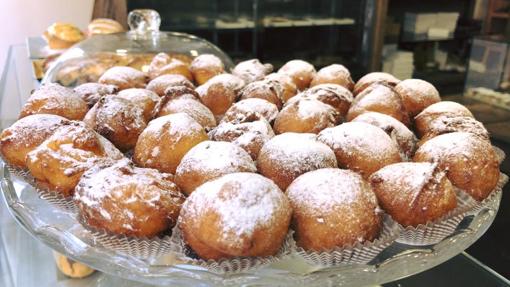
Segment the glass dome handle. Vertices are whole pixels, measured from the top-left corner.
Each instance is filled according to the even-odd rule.
[[[137,9],[132,11],[128,15],[128,24],[131,31],[137,34],[143,34],[155,32],[158,32],[160,27],[161,21],[160,15],[157,11],[150,9]]]

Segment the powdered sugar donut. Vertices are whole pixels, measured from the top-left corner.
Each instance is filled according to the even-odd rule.
[[[422,136],[418,145],[420,146],[427,141],[439,135],[448,133],[457,132],[466,132],[471,133],[480,137],[490,142],[489,132],[487,131],[482,123],[471,117],[460,116],[450,115],[444,115],[438,117],[430,122],[429,128],[426,134]]]
[[[243,81],[239,79],[241,82],[236,83],[236,82],[231,80],[233,76],[228,76],[218,75],[197,88],[196,90],[202,103],[206,106],[212,111],[215,116],[220,117],[227,111],[236,100],[239,87],[243,84],[244,85]]]
[[[405,109],[409,114],[412,118],[418,114],[424,109],[432,104],[442,101],[437,90],[433,85],[426,81],[418,79],[407,79],[402,81],[395,86],[395,91],[399,94],[402,99],[403,104]]]
[[[165,96],[165,90],[170,87],[175,86],[184,86],[193,89],[195,88],[191,81],[185,77],[179,74],[166,74],[157,77],[150,81],[147,85],[146,89],[153,91],[161,97]]]
[[[380,128],[387,133],[390,137],[398,146],[403,159],[411,159],[417,147],[417,139],[411,130],[410,130],[403,124],[394,118],[390,116],[383,114],[375,112],[366,112],[356,117],[352,122],[362,122],[370,124]]]
[[[155,93],[149,90],[145,89],[131,88],[132,89],[127,89],[120,91],[116,96],[126,99],[130,101],[134,104],[139,106],[143,111],[144,117],[147,122],[151,120],[158,113],[160,102],[160,97]]]
[[[296,59],[289,61],[281,67],[278,71],[278,73],[286,74],[291,77],[298,90],[302,91],[309,87],[310,84],[316,73],[316,71],[313,65],[305,61]]]
[[[181,75],[185,77],[189,80],[192,80],[193,78],[188,64],[178,59],[171,57],[165,53],[158,53],[152,60],[148,68],[148,74],[150,79],[154,79],[161,75],[168,74],[176,74]]]
[[[223,142],[205,141],[198,144],[188,151],[182,159],[176,170],[175,181],[179,186],[183,192],[189,195],[199,186],[208,181],[229,173],[242,172],[256,172],[255,165],[247,152],[241,148],[229,142]]]
[[[397,145],[391,139],[382,129],[366,123],[360,122],[348,122],[335,127],[323,130],[318,136],[319,141],[326,144],[334,151],[339,167],[350,169],[359,173],[366,179],[374,172],[387,165],[401,161],[401,159]]]
[[[302,174],[316,169],[332,167],[336,167],[337,163],[334,152],[328,146],[316,140],[316,135],[307,133],[284,133],[274,137],[265,144],[260,151],[257,163],[258,171],[263,175],[274,181],[282,190],[286,189],[292,181]]]
[[[181,113],[185,113],[192,117],[196,121],[206,129],[204,130],[210,130],[216,126],[216,122],[215,118],[213,114],[207,107],[202,104],[197,100],[189,98],[184,98],[182,97],[180,98],[171,99],[164,104],[159,111],[158,116],[162,116],[170,114]]]
[[[190,66],[190,70],[196,83],[199,85],[206,83],[210,79],[215,76],[219,74],[224,73],[224,65],[221,60],[217,56],[210,54],[203,54],[198,56],[192,61]]]
[[[74,198],[79,210],[79,215],[87,225],[107,231],[114,234],[143,237],[149,238],[169,231],[176,223],[181,206],[185,199],[177,186],[172,181],[172,175],[158,172],[158,170],[135,167],[127,158],[107,167],[99,167],[93,168],[84,173],[76,187]]]
[[[437,118],[444,115],[451,116],[457,116],[470,117],[474,118],[473,114],[464,106],[458,103],[449,101],[442,101],[437,103],[430,105],[417,115],[414,119],[415,130],[420,137],[426,134],[430,128],[431,122]]]
[[[352,91],[354,87],[354,83],[351,77],[349,70],[345,66],[338,64],[333,64],[320,69],[314,77],[310,85],[312,87],[323,84],[336,84],[342,86],[350,91]]]
[[[60,84],[51,84],[44,84],[38,89],[34,91],[22,108],[19,117],[20,118],[35,114],[51,114],[58,115],[71,120],[82,120],[88,110],[88,104],[82,99],[80,95],[75,92],[71,89],[61,86]]]
[[[242,100],[232,105],[227,111],[222,119],[222,122],[226,122],[239,123],[256,120],[264,119],[271,123],[274,121],[278,113],[278,109],[276,105],[266,100],[258,98],[250,98],[248,99]]]
[[[282,88],[281,98],[284,103],[297,94],[298,92],[297,88],[293,81],[291,77],[285,74],[279,73],[271,73],[264,78],[269,81],[274,81],[280,84]]]
[[[350,91],[339,85],[333,84],[321,84],[313,87],[301,93],[289,100],[286,104],[289,104],[302,98],[306,98],[318,100],[335,108],[341,117],[345,117],[348,111],[353,100],[353,97]]]
[[[250,60],[242,61],[235,66],[232,70],[232,74],[244,80],[245,83],[248,84],[252,82],[262,80],[268,74],[273,71],[273,66],[270,64],[263,64],[257,59],[252,59]]]
[[[262,146],[274,136],[274,132],[268,122],[264,118],[256,121],[236,123],[224,122],[219,125],[208,134],[209,138],[216,141],[225,141],[230,142],[242,148],[249,153],[252,159],[256,160]]]
[[[298,100],[290,102],[285,106],[277,116],[274,125],[274,131],[278,134],[286,132],[311,133],[318,133],[323,129],[337,125],[340,121],[339,113],[331,106],[323,103],[317,100],[305,98],[302,98]]]
[[[0,135],[0,151],[4,159],[10,164],[19,167],[26,167],[26,155],[37,147],[49,137],[53,134],[56,129],[68,122],[68,120],[60,116],[48,114],[37,114],[25,117],[17,121],[11,126],[3,130]]]
[[[256,81],[246,85],[240,92],[240,99],[244,100],[251,98],[258,98],[266,100],[276,105],[280,109],[283,103],[282,98],[283,88],[280,83],[276,81],[260,80],[261,81]]]
[[[174,173],[182,158],[192,147],[203,141],[207,140],[207,136],[202,126],[191,117],[184,113],[177,113],[164,116],[155,119],[150,122],[147,127],[140,135],[136,144],[134,151],[133,159],[136,164],[142,167],[154,168],[166,173]]]
[[[306,250],[321,251],[327,251],[337,247],[353,246],[357,243],[374,240],[378,236],[382,226],[382,216],[378,211],[377,198],[366,181],[359,175],[352,171],[335,168],[324,168],[306,173],[298,177],[287,189],[286,193],[293,209],[292,226],[295,231],[296,244]]]
[[[103,96],[114,94],[118,93],[118,88],[113,85],[108,85],[96,83],[86,83],[78,86],[73,89],[77,94],[79,94],[82,99],[88,104],[89,108],[91,107]]]
[[[449,180],[456,186],[464,190],[477,200],[481,201],[487,197],[496,186],[499,179],[499,164],[490,142],[470,133],[460,132],[455,132],[437,136],[424,143],[416,152],[413,160],[419,162],[438,162],[440,168],[448,170],[447,175]]]
[[[365,89],[371,85],[375,83],[382,83],[392,87],[394,87],[401,81],[398,79],[390,74],[382,72],[374,72],[367,74],[358,80],[355,85],[353,91],[353,93],[355,96],[362,92]]]
[[[292,210],[287,198],[272,181],[260,175],[253,173],[232,173],[208,182],[197,188],[188,198],[182,208],[178,225],[182,231],[185,242],[203,259],[214,259],[229,258],[239,256],[268,256],[276,254],[281,247],[288,231]]]
[[[117,86],[119,90],[130,88],[144,88],[146,84],[147,80],[146,74],[134,68],[125,66],[116,66],[109,69],[99,78],[98,82],[102,84],[109,84]]]
[[[393,219],[404,226],[415,226],[439,219],[455,208],[457,203],[456,194],[451,183],[446,176],[446,171],[439,168],[437,164],[429,163],[422,163],[406,162],[393,164],[384,167],[371,175],[370,180],[374,191],[382,208],[391,215]]]

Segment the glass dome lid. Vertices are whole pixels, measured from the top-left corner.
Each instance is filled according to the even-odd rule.
[[[227,71],[233,67],[232,60],[220,48],[203,39],[186,33],[159,31],[161,20],[160,16],[156,11],[148,9],[130,11],[128,18],[130,31],[126,32],[104,35],[95,35],[77,44],[61,55],[50,67],[43,78],[42,83],[56,82],[66,86],[74,86],[88,82],[96,82],[101,75],[108,69],[114,66],[130,66],[146,72],[153,57],[158,53],[163,52],[185,62],[191,62],[194,57],[203,54],[214,54],[222,60]]]

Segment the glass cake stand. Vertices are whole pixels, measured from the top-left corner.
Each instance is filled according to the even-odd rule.
[[[385,283],[427,270],[459,254],[483,235],[494,219],[498,210],[501,197],[501,191],[495,193],[488,202],[470,214],[466,214],[451,233],[438,243],[422,246],[415,246],[395,241],[370,261],[362,264],[346,264],[328,268],[308,263],[296,253],[291,253],[278,261],[254,270],[239,273],[217,274],[199,266],[184,263],[171,253],[150,260],[125,254],[102,245],[93,238],[87,237],[82,226],[77,222],[72,209],[60,208],[41,198],[37,191],[23,178],[11,173],[3,162],[0,169],[2,196],[7,210],[19,224],[31,235],[51,248],[77,261],[83,262],[95,269],[114,276],[109,278],[122,278],[153,285],[198,286],[242,285],[315,286],[331,285],[361,286]],[[22,47],[11,47],[8,65],[2,77],[0,105],[2,129],[15,121],[17,114],[29,91],[38,84],[31,78],[30,65]],[[503,174],[501,184],[505,183],[507,178]],[[20,60],[15,62],[14,57]],[[32,271],[37,272],[37,267]]]

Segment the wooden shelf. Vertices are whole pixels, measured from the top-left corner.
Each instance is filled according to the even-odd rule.
[[[510,13],[500,12],[492,12],[491,14],[492,18],[510,18]]]

